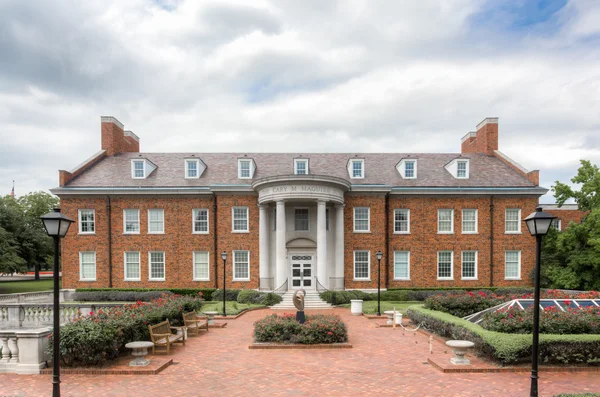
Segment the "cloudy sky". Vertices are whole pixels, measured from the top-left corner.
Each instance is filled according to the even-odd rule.
[[[600,0],[485,0],[327,1],[323,0],[281,1],[110,0],[82,2],[78,0],[44,1],[0,0],[0,194],[8,194],[15,179],[17,195],[58,186],[58,169],[70,169],[100,149],[100,115],[113,115],[141,138],[142,151],[275,151],[460,152],[460,138],[486,116],[500,116],[500,149],[528,169],[541,169],[541,185],[549,187],[557,180],[566,181],[574,175],[582,158],[600,165]]]

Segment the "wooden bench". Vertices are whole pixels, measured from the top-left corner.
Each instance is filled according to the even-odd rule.
[[[149,325],[150,338],[153,343],[152,352],[153,354],[157,353],[156,348],[159,347],[166,347],[166,350],[159,351],[159,353],[165,352],[168,354],[170,351],[171,344],[176,343],[181,343],[185,346],[185,342],[183,333],[179,334],[173,334],[172,331],[174,329],[178,329],[175,327],[171,327],[168,319],[156,325]]]
[[[206,329],[208,332],[208,319],[205,317],[199,317],[196,312],[189,312],[187,313],[183,313],[184,324],[187,328],[188,335],[192,335],[199,336],[199,329]]]

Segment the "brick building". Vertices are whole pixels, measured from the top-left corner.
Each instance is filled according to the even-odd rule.
[[[559,231],[561,231],[567,228],[571,222],[577,223],[581,223],[587,214],[587,211],[580,211],[577,204],[564,204],[560,207],[555,204],[541,204],[543,211],[547,212],[556,217],[556,218],[553,222],[552,226]]]
[[[383,288],[511,286],[530,285],[535,258],[535,239],[530,236],[522,219],[535,210],[539,197],[548,190],[539,186],[539,171],[528,171],[498,151],[498,118],[487,118],[462,139],[460,154],[393,153],[140,153],[139,138],[113,117],[101,117],[102,149],[71,172],[59,170],[60,186],[51,191],[61,197],[62,212],[77,221],[62,243],[63,287],[117,288],[220,287],[223,276],[222,252],[227,253],[225,270],[228,288],[274,289],[280,287],[314,289],[318,283],[329,289],[376,289],[378,276],[377,250],[382,252],[381,279]]]

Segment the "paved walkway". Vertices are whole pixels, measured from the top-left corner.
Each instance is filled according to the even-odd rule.
[[[252,323],[271,312],[267,310],[252,311],[235,320],[229,320],[226,329],[213,329],[197,338],[191,338],[185,347],[177,346],[173,357],[177,363],[156,376],[106,375],[98,376],[80,375],[63,375],[61,389],[63,396],[198,396],[382,396],[493,396],[512,397],[529,396],[529,373],[473,374],[443,374],[425,363],[428,352],[427,336],[421,334],[403,336],[400,331],[389,328],[375,328],[375,320],[351,316],[349,309],[334,309],[325,312],[341,314],[348,327],[353,349],[329,350],[248,350],[248,345],[252,343]],[[600,392],[600,374],[596,373],[541,373],[540,395],[544,397],[564,392]],[[0,374],[0,396],[51,396],[51,375],[18,375]]]

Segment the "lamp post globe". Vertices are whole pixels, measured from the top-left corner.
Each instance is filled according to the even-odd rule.
[[[226,316],[226,268],[227,252],[222,250],[221,257],[223,261],[223,316]]]
[[[60,239],[66,236],[70,226],[74,221],[60,212],[60,208],[55,208],[54,210],[40,217],[47,233],[54,241],[54,252],[53,293],[53,361],[53,386],[52,397],[60,397],[60,358],[59,351],[60,345],[59,286],[59,263]]]
[[[380,250],[376,252],[376,257],[378,261],[378,297],[377,312],[377,316],[381,316],[380,303],[380,291],[381,273],[380,275],[381,260],[383,256],[383,254]]]
[[[534,273],[534,314],[532,352],[532,363],[530,393],[530,397],[538,397],[538,370],[539,348],[539,327],[540,305],[540,276],[542,239],[548,232],[552,223],[557,218],[543,211],[541,206],[538,206],[535,212],[524,219],[531,235],[536,237],[536,265]]]

